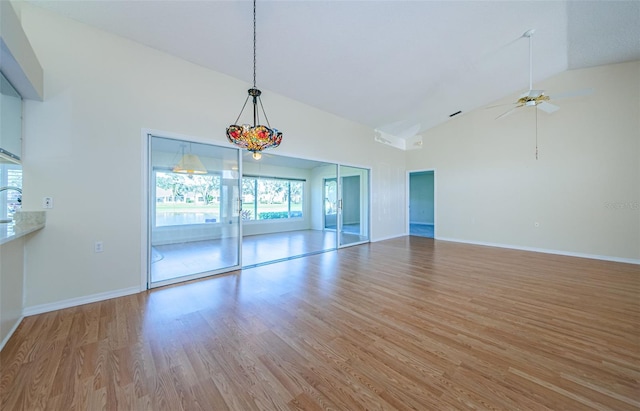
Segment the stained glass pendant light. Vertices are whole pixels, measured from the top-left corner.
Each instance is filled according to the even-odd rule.
[[[257,160],[261,158],[261,152],[267,149],[277,147],[281,144],[283,134],[276,129],[271,127],[270,125],[260,98],[261,92],[256,86],[256,0],[253,3],[253,87],[248,90],[248,95],[240,113],[234,124],[229,126],[226,130],[226,134],[229,141],[233,144],[241,148],[246,149],[253,153],[253,158]],[[250,97],[252,99],[253,109],[253,125],[246,124],[238,125],[239,120]],[[258,103],[268,126],[260,125]]]

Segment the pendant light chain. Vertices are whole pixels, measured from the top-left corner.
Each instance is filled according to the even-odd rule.
[[[233,144],[248,151],[253,153],[253,158],[257,160],[261,157],[261,152],[266,149],[278,147],[282,140],[283,136],[281,132],[271,126],[268,119],[260,98],[261,92],[256,86],[257,58],[256,0],[253,0],[253,88],[248,90],[248,96],[234,124],[230,125],[226,130],[227,139]],[[250,98],[252,98],[253,114],[253,125],[248,124],[238,125],[241,116]],[[259,112],[261,108],[263,116],[268,126],[260,125],[260,117]]]
[[[256,0],[254,0],[253,3],[253,88],[256,88]]]

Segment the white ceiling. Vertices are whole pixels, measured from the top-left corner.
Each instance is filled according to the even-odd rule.
[[[257,6],[258,58],[257,86],[264,91],[263,100],[268,113],[268,91],[272,91],[337,115],[404,138],[407,130],[413,135],[446,121],[450,114],[460,110],[464,113],[528,89],[529,77],[529,57],[528,40],[520,37],[526,30],[534,28],[533,47],[534,89],[537,82],[566,70],[640,59],[640,1],[350,1],[283,1],[259,0]],[[245,81],[252,83],[252,5],[251,1],[119,0],[52,1],[30,0],[33,4]],[[239,90],[239,108],[247,90]]]

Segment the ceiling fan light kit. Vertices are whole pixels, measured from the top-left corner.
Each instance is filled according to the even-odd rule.
[[[532,38],[536,30],[534,29],[529,29],[520,37],[529,39],[529,89],[521,95],[515,103],[515,107],[495,118],[498,119],[510,114],[516,109],[522,107],[537,107],[542,105],[545,107],[539,107],[549,114],[556,111],[560,108],[550,103],[549,104],[550,96],[544,94],[544,90],[533,90],[533,69],[532,46]]]

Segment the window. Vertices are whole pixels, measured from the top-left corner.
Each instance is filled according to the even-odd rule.
[[[168,170],[155,170],[155,227],[194,224],[216,223],[220,221],[220,176],[215,174],[199,175],[189,175],[174,173]]]
[[[21,206],[22,195],[20,192],[13,189],[10,189],[0,192],[0,219],[12,219],[15,212],[19,210]],[[15,164],[0,164],[0,187],[16,187],[20,189],[22,188],[22,169],[21,165]]]
[[[242,212],[242,220],[265,220],[280,219],[301,218],[303,215],[303,197],[304,181],[290,179],[244,176],[242,180],[242,199],[243,203]]]

